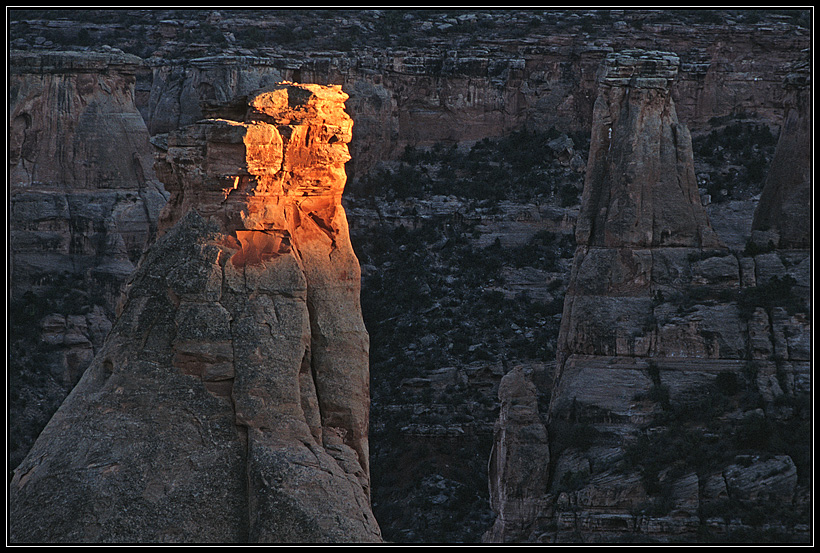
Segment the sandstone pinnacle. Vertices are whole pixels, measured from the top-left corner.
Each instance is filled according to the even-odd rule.
[[[360,270],[350,243],[341,201],[352,121],[344,112],[345,95],[340,88],[284,83],[248,97],[242,117],[207,119],[173,133],[155,168],[172,196],[162,216],[161,237],[145,255],[130,282],[120,315],[99,355],[41,435],[9,484],[12,541],[67,542],[379,542],[380,532],[369,505],[368,432],[368,340],[359,305]]]
[[[634,532],[655,532],[647,527],[620,525],[653,498],[631,467],[623,470],[612,461],[623,457],[630,444],[661,407],[685,394],[695,394],[719,372],[739,372],[746,353],[746,325],[741,321],[735,304],[706,301],[689,311],[676,306],[695,285],[717,297],[739,284],[739,262],[719,241],[701,204],[694,175],[691,142],[687,128],[677,119],[669,85],[677,73],[678,57],[671,53],[630,50],[609,55],[600,69],[586,181],[576,230],[577,244],[558,337],[556,367],[548,412],[521,420],[510,417],[503,400],[491,466],[491,495],[496,504],[497,519],[484,539],[496,541],[544,541],[568,536],[571,527],[586,541],[605,540]],[[697,524],[698,475],[688,474],[673,483],[676,533],[691,533]],[[507,402],[513,389],[518,405],[534,404],[534,393],[522,394],[528,387],[524,374],[505,375]],[[532,488],[519,482],[523,470],[540,484]],[[569,511],[576,513],[577,526],[564,517]],[[541,427],[542,415],[547,419],[547,430]],[[514,459],[505,453],[520,452]]]
[[[651,51],[628,50],[607,56],[599,72],[599,92],[594,107],[590,152],[581,210],[576,231],[577,243],[590,246],[621,247],[683,246],[700,247],[717,247],[721,244],[710,225],[700,201],[694,169],[691,140],[688,129],[678,120],[669,85],[676,75],[679,62],[675,54]]]

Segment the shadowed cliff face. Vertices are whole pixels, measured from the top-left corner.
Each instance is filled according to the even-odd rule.
[[[172,195],[162,219],[162,236],[146,254],[131,281],[121,313],[102,350],[16,472],[10,487],[13,541],[260,542],[379,542],[379,529],[369,507],[368,432],[368,340],[359,309],[359,268],[348,239],[345,213],[339,204],[352,122],[344,112],[345,94],[337,87],[284,84],[248,98],[242,120],[210,119],[174,133],[156,168]]]
[[[325,83],[344,83],[345,91],[352,96],[346,103],[347,109],[356,119],[356,139],[351,146],[360,175],[368,165],[401,151],[405,143],[424,144],[441,140],[468,140],[501,134],[524,123],[584,128],[588,136],[595,92],[595,69],[608,51],[637,44],[647,44],[676,52],[681,58],[683,64],[672,91],[679,117],[688,124],[694,133],[705,129],[710,118],[745,111],[748,116],[775,126],[782,122],[780,84],[791,59],[808,43],[808,30],[780,24],[762,24],[752,27],[725,21],[717,25],[661,25],[644,21],[643,32],[637,33],[632,20],[615,35],[596,27],[596,33],[578,33],[577,25],[564,30],[533,31],[532,27],[515,20],[510,24],[505,20],[495,27],[517,33],[527,30],[527,36],[501,40],[492,33],[477,32],[478,45],[472,42],[467,46],[452,34],[435,37],[428,31],[418,33],[418,48],[380,48],[366,36],[359,44],[367,44],[370,48],[356,47],[353,52],[318,54],[316,40],[322,37],[331,40],[334,35],[323,31],[321,26],[306,25],[316,34],[302,52],[283,52],[270,46],[278,41],[265,42],[263,51],[239,51],[232,45],[220,56],[200,58],[204,53],[201,44],[194,44],[186,53],[169,55],[181,43],[169,40],[148,62],[155,72],[152,80],[148,75],[152,71],[146,67],[138,71],[138,106],[145,116],[152,133],[168,131],[198,121],[208,112],[200,107],[200,100],[224,99],[290,78]],[[12,203],[16,217],[10,218],[13,241],[24,234],[18,231],[25,226],[26,241],[17,242],[33,249],[52,244],[57,235],[72,237],[59,243],[60,247],[73,248],[73,253],[88,253],[84,259],[80,256],[64,257],[44,255],[38,258],[50,264],[56,259],[82,260],[77,266],[86,271],[86,261],[103,262],[105,271],[116,269],[121,282],[128,278],[139,256],[142,243],[128,238],[148,235],[134,223],[143,221],[140,202],[111,205],[92,192],[67,196],[69,201],[64,201],[61,194],[42,195],[55,201],[44,205],[51,210],[41,210],[42,205],[36,206],[38,216],[30,218],[29,203]],[[419,378],[405,378],[406,382],[399,386],[400,376],[438,376],[438,367],[445,375],[456,373],[460,379],[476,369],[464,361],[453,362],[436,350],[415,349],[405,367],[389,358],[390,350],[381,346],[377,347],[383,359],[384,372],[392,379],[377,377],[373,383],[385,391],[382,397],[400,397],[400,401],[417,402],[401,413],[389,411],[399,423],[374,436],[372,441],[380,439],[380,450],[398,450],[394,443],[411,444],[413,439],[404,432],[405,426],[412,432],[424,432],[425,421],[434,419],[434,410],[429,399],[407,399],[430,389],[417,387]],[[429,334],[445,343],[449,334],[459,337],[478,336],[472,343],[483,347],[469,352],[475,358],[487,351],[497,358],[506,347],[494,329],[504,327],[511,321],[522,324],[515,316],[528,310],[527,302],[505,302],[503,308],[491,310],[491,316],[469,314],[482,303],[471,296],[453,294],[451,285],[439,287],[428,279],[438,297],[459,304],[455,320],[465,324],[455,325],[452,318],[445,321],[444,331],[434,330],[430,333],[430,316],[403,307],[402,302],[389,297],[388,302],[420,331],[419,338]],[[721,256],[705,257],[693,264],[691,273],[677,274],[678,269],[687,265],[679,259],[657,258],[664,262],[653,267],[664,270],[665,284],[682,281],[690,276],[702,283],[713,277],[735,283],[739,279],[753,291],[755,279],[764,284],[772,275],[798,276],[810,269],[809,259],[794,254],[784,255],[772,251],[757,258]],[[67,350],[66,357],[70,369],[67,380],[73,384],[88,364],[111,327],[112,316],[95,307],[92,311],[75,312],[50,309],[47,317],[12,319],[18,321],[34,321],[31,325],[18,324],[18,328],[39,328],[42,320],[43,338],[39,345],[47,347],[59,342]],[[702,355],[728,343],[715,339],[714,329],[722,326],[714,321],[704,325],[702,314],[720,314],[700,299],[687,300],[679,295],[680,304],[661,301],[646,322],[647,328],[657,328],[675,340],[664,343],[675,345],[675,351],[689,351]],[[180,370],[202,380],[206,389],[224,397],[233,390],[233,357],[227,333],[216,332],[207,347],[195,333],[182,333],[174,348],[173,363]],[[468,525],[452,524],[454,508],[448,503],[439,503],[441,496],[432,484],[418,485],[407,466],[390,461],[377,464],[400,477],[404,486],[385,485],[395,497],[395,503],[405,507],[414,527],[431,531],[427,535],[434,535],[436,525],[431,521],[429,505],[435,504],[451,531],[447,536],[456,536]],[[753,343],[755,359],[782,352],[795,360],[807,354],[808,324],[784,311],[763,310],[756,313],[753,322],[755,336]],[[292,242],[280,227],[270,226],[263,230],[238,230],[230,233],[230,264],[236,269],[259,268],[286,253]],[[481,233],[479,244],[486,247],[498,235],[505,247],[509,240],[526,240],[535,225],[544,224],[545,204],[527,207],[526,216],[513,213],[517,206],[502,204],[502,210],[516,220],[508,225],[479,214]],[[439,198],[422,197],[417,198],[391,213],[395,220],[420,231],[432,228],[426,210],[443,211],[461,216],[462,208],[455,202],[442,203]],[[133,33],[135,29],[150,29],[148,18],[167,19],[169,13],[163,9],[154,16],[138,13],[135,26],[123,25],[105,11],[93,10],[95,17],[113,19],[105,22],[112,31],[100,38],[100,27],[74,22],[74,29],[91,30],[97,42],[119,46],[115,41]],[[406,301],[414,307],[424,304],[426,294],[417,292],[416,277],[424,272],[409,264],[398,253],[396,257],[383,256],[398,274],[413,274],[396,287],[412,299]],[[619,342],[623,351],[629,351],[637,340],[648,344],[651,338],[640,323],[614,340],[599,340],[611,349]],[[462,424],[455,418],[461,414],[461,404],[449,395],[441,400],[437,389],[433,401],[446,406],[447,431]],[[563,294],[564,288],[544,290],[542,273],[535,273],[523,282],[532,293],[551,300],[553,292]],[[568,454],[555,480],[583,473],[585,459]],[[21,142],[28,143],[27,156],[31,158],[31,145],[44,143],[26,141],[27,117],[23,115],[10,121],[10,132]],[[391,334],[392,343],[415,347],[419,342],[409,338],[391,321],[382,325],[381,334]],[[359,210],[358,218],[351,219],[351,225],[381,221],[386,204],[377,205],[371,210]],[[38,30],[27,26],[22,33],[32,45],[42,30],[51,31],[54,23],[69,25],[69,21],[46,21]],[[116,286],[98,286],[100,279],[92,278],[92,285],[82,284],[79,291],[104,292],[107,297],[117,295]],[[517,341],[552,351],[555,341],[552,333],[547,340],[540,331],[534,339]],[[94,126],[85,126],[86,130],[96,128],[116,129],[114,111],[109,117],[97,118]],[[95,148],[111,149],[111,145],[125,145],[128,140],[113,135],[111,140],[95,139]],[[70,386],[48,410],[28,396],[27,411],[37,408],[51,416]],[[186,12],[176,26],[180,36],[198,23]],[[201,311],[186,304],[179,323],[198,320]],[[382,501],[379,520],[385,531],[390,523],[389,504]],[[220,23],[221,28],[240,36],[234,14]],[[11,464],[16,466],[46,421],[46,416],[33,434],[29,431],[31,438]],[[124,147],[116,147],[118,158],[112,160],[110,167],[121,167],[120,162],[132,154]],[[480,397],[490,413],[494,393],[483,386]],[[568,230],[574,223],[577,210],[573,209],[561,220],[562,230]],[[606,316],[618,310],[594,311],[594,302],[590,302],[590,310],[585,317],[595,322],[602,312]],[[436,368],[424,373],[419,360],[422,353],[434,359],[429,365]],[[127,256],[121,242],[113,233],[133,230],[133,234],[124,234],[129,262],[119,265]],[[759,377],[784,387],[789,381],[778,381],[767,368]],[[447,445],[433,427],[429,426],[428,441]],[[235,116],[225,113],[221,117],[243,121],[247,106],[241,105]],[[500,362],[493,364],[492,380],[496,388],[502,372]],[[475,270],[458,266],[458,278],[466,280],[473,276]],[[481,266],[495,262],[501,254],[488,252],[481,260]],[[149,39],[137,41],[150,53],[160,42]],[[223,195],[240,186],[240,179],[234,178],[221,190]],[[441,470],[423,457],[418,464],[431,472]],[[427,502],[420,508],[413,501],[413,495],[427,494]],[[486,465],[486,449],[483,444],[475,466]],[[452,457],[442,455],[436,459],[453,471]],[[95,78],[111,90],[119,90],[119,86],[112,86],[112,78]],[[129,125],[123,132],[133,137],[146,133]],[[604,262],[597,265],[603,281],[610,282]],[[497,179],[487,179],[488,189],[504,189]],[[245,20],[255,30],[267,15],[257,18]],[[367,267],[369,275],[380,280],[385,272]],[[458,193],[459,187],[438,187],[442,194]],[[274,17],[277,28],[288,27],[279,13]],[[682,310],[686,324],[668,324],[671,319],[681,316]],[[305,413],[315,413],[307,400],[302,408]],[[101,213],[108,219],[104,225],[94,222]],[[578,340],[578,347],[592,350],[594,346]],[[462,470],[460,474],[480,475],[480,470]],[[36,59],[43,55],[43,50],[36,49],[30,57]],[[472,529],[482,525],[485,519],[476,517]],[[379,330],[368,321],[368,327],[375,337]],[[465,504],[453,493],[450,498],[460,506]],[[464,328],[476,320],[482,322],[468,331]],[[64,225],[65,231],[50,232],[56,225]],[[31,281],[25,278],[13,281],[29,286]],[[568,277],[568,272],[562,261],[561,277]],[[623,26],[624,22],[615,14],[612,21]],[[450,262],[445,256],[442,266],[451,270]],[[98,86],[96,95],[107,95],[104,88]],[[348,207],[348,215],[358,212],[355,205]],[[70,121],[58,128],[70,132]],[[634,315],[637,320],[650,312],[642,311]],[[235,177],[236,170],[226,171],[227,178]],[[380,238],[387,233],[380,229],[373,234]],[[12,426],[11,436],[12,444],[18,434]],[[740,245],[748,238],[748,223]],[[111,77],[116,71],[100,67]],[[511,394],[510,406],[517,401],[517,395]],[[585,284],[588,288],[595,280],[587,277]],[[712,480],[701,479],[702,484],[712,486]],[[410,214],[417,206],[423,215]],[[712,214],[712,222],[719,231],[718,221]],[[43,363],[43,374],[48,375],[50,369]],[[528,419],[520,419],[521,426],[528,426]],[[729,324],[737,338],[737,325]],[[92,271],[91,277],[99,276],[103,271]],[[14,157],[18,148],[12,147],[9,153]],[[173,265],[169,269],[188,275]],[[736,339],[730,348],[739,351]],[[605,301],[602,294],[596,298],[603,305]],[[386,412],[385,401],[381,401],[380,409]],[[309,426],[313,430],[319,428],[314,421]],[[539,388],[544,396],[548,387],[543,386]],[[467,458],[468,454],[460,451],[459,458]],[[399,252],[399,242],[390,248]],[[504,11],[492,16],[507,17]],[[621,268],[619,273],[629,275],[629,271]],[[407,540],[419,539],[408,533]],[[343,29],[337,20],[332,26]],[[170,259],[177,253],[167,250]],[[307,367],[299,375],[309,375]],[[63,20],[66,11],[56,16]],[[425,256],[423,264],[432,265]],[[409,416],[413,423],[404,425]],[[512,416],[507,421],[520,422]],[[596,335],[591,327],[588,336]],[[86,164],[87,156],[78,161]],[[722,232],[721,238],[731,245]],[[46,124],[57,118],[46,118]],[[408,366],[412,371],[399,371]],[[518,451],[513,446],[505,451]],[[413,493],[404,493],[413,486]],[[157,87],[151,90],[151,80]],[[52,213],[60,215],[52,220]],[[632,333],[639,339],[631,340]],[[469,291],[477,290],[474,284]],[[422,418],[416,415],[423,410]]]
[[[756,232],[752,238],[766,248],[770,240],[775,247],[795,249],[809,249],[812,240],[811,209],[812,134],[811,99],[811,78],[808,62],[798,63],[784,84],[787,94],[785,102],[786,114],[772,164],[751,228]]]
[[[13,52],[10,57],[9,106],[9,175],[11,239],[11,282],[13,294],[19,296],[64,272],[94,281],[86,272],[97,274],[96,286],[111,286],[110,295],[116,298],[119,284],[129,275],[146,245],[155,238],[158,213],[168,197],[155,177],[147,129],[134,103],[134,75],[143,60],[120,53],[61,52],[42,55]]]
[[[542,20],[543,28],[515,18],[515,12],[477,11],[471,19],[498,20],[491,28],[472,27],[469,41],[452,34],[436,37],[436,28],[419,28],[425,18],[447,17],[417,12],[411,24],[416,26],[417,45],[374,46],[377,39],[360,37],[368,47],[342,53],[331,48],[307,53],[275,47],[275,39],[254,55],[223,52],[206,56],[192,52],[187,61],[177,56],[154,65],[153,75],[143,84],[146,98],[141,106],[151,134],[166,132],[201,118],[201,101],[219,100],[284,79],[341,85],[351,97],[347,107],[358,122],[351,148],[355,158],[348,168],[359,178],[381,160],[398,157],[407,145],[428,146],[441,141],[452,143],[501,136],[523,127],[545,130],[553,126],[564,131],[589,131],[597,90],[596,69],[608,53],[633,47],[655,47],[681,56],[680,74],[670,88],[678,110],[693,131],[706,129],[710,119],[745,110],[774,125],[781,123],[780,88],[784,65],[809,43],[805,29],[742,25],[721,21],[720,25],[691,25],[676,23],[647,23],[663,11],[634,16],[648,22],[629,26],[615,14],[594,30],[572,28],[587,17],[571,10],[562,14],[520,14]],[[224,20],[223,27],[232,31],[245,22]],[[568,15],[574,22],[567,25],[549,23]],[[496,36],[502,29],[520,35],[515,38]],[[465,33],[471,25],[463,20],[460,31]],[[353,21],[331,23],[339,29]]]
[[[670,92],[670,86],[678,71],[679,58],[674,54],[644,53],[640,51],[627,51],[621,54],[609,56],[602,65],[598,97],[595,103],[589,162],[581,210],[576,229],[576,239],[579,244],[596,247],[721,246],[701,207],[693,165],[691,140],[688,130],[678,120]]]
[[[533,403],[536,389],[518,383],[513,394],[507,389],[524,376],[509,373],[510,384],[499,391],[503,411],[496,430],[495,452],[518,450],[536,458],[507,459],[496,453],[489,484],[497,521],[484,538],[488,541],[592,542],[631,539],[666,541],[730,535],[733,529],[717,527],[708,513],[719,513],[729,499],[743,514],[726,512],[747,524],[749,511],[796,505],[805,512],[795,459],[801,459],[800,471],[806,470],[804,453],[793,445],[777,444],[763,431],[753,441],[743,435],[745,426],[764,417],[770,425],[805,441],[805,411],[796,408],[810,390],[808,350],[789,346],[780,336],[785,332],[808,340],[809,257],[807,251],[744,257],[723,247],[708,222],[697,193],[688,131],[677,120],[668,87],[676,71],[677,57],[670,53],[630,50],[609,56],[601,68],[585,187],[576,232],[577,246],[558,339],[557,364],[545,431],[539,418],[513,419],[504,406]],[[805,539],[806,522],[780,513],[772,515],[772,523],[795,539]],[[769,458],[777,465],[778,482],[764,505],[762,491],[769,484],[757,477]],[[549,455],[543,450],[544,433],[548,431]],[[520,479],[521,466],[529,473],[526,482]],[[528,482],[548,482],[534,488]]]

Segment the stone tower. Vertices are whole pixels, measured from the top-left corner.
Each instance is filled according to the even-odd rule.
[[[155,168],[172,196],[161,218],[161,236],[143,258],[131,281],[117,320],[103,348],[17,470],[10,485],[11,540],[21,542],[380,542],[380,532],[369,505],[368,432],[368,340],[359,305],[360,272],[349,241],[345,213],[340,204],[353,121],[345,114],[342,88],[285,83],[236,102],[209,118],[171,134]]]
[[[577,246],[565,301],[548,413],[537,413],[536,390],[516,369],[505,375],[498,392],[502,403],[491,462],[490,492],[497,519],[484,540],[546,542],[687,541],[732,535],[728,519],[742,532],[751,512],[805,509],[804,492],[798,480],[797,462],[806,470],[805,450],[791,446],[806,442],[807,412],[801,406],[810,390],[810,323],[807,316],[810,278],[808,252],[746,256],[725,248],[710,225],[696,189],[690,134],[677,118],[669,87],[677,72],[678,56],[664,52],[629,50],[609,55],[601,67],[585,186],[576,232]],[[795,540],[806,536],[808,525],[798,517],[773,515],[770,522]],[[792,436],[790,443],[743,433],[757,423]]]

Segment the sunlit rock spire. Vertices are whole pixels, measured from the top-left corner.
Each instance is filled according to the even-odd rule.
[[[207,119],[171,134],[155,169],[172,194],[162,219],[162,236],[143,258],[132,279],[118,319],[104,347],[18,469],[10,485],[11,536],[14,541],[215,542],[379,542],[381,533],[369,507],[368,430],[368,340],[359,305],[360,272],[350,241],[341,201],[352,121],[344,112],[345,95],[340,88],[285,83],[224,108],[221,118]]]

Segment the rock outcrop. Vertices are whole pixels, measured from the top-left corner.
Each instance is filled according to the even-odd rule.
[[[137,76],[133,100],[159,145],[169,132],[208,117],[224,101],[285,80],[341,85],[350,96],[345,109],[356,119],[347,174],[375,184],[367,190],[353,178],[347,186],[345,206],[364,274],[365,316],[372,338],[374,509],[386,539],[399,542],[461,542],[473,540],[493,523],[487,499],[486,470],[498,404],[496,390],[506,368],[501,359],[551,377],[571,245],[558,248],[536,232],[571,232],[577,213],[573,182],[567,184],[570,205],[556,191],[567,181],[553,172],[519,171],[478,148],[475,153],[511,179],[485,178],[470,166],[468,180],[482,183],[482,193],[494,199],[510,180],[529,176],[538,192],[499,203],[464,199],[464,173],[432,192],[406,176],[451,172],[454,160],[437,157],[384,185],[371,177],[409,146],[459,146],[460,153],[516,129],[547,131],[552,125],[571,135],[578,152],[586,149],[597,90],[596,69],[608,53],[634,46],[674,51],[682,63],[670,90],[679,118],[687,123],[698,145],[710,131],[737,120],[776,128],[784,122],[782,80],[811,41],[811,10],[589,10],[403,11],[361,10],[10,10],[9,46],[28,51],[9,60],[56,58],[55,50],[77,48],[71,59],[117,54],[103,43],[140,56],[139,65],[97,64],[106,88],[117,91],[116,74]],[[140,223],[140,200],[127,210],[92,191],[80,193],[66,185],[67,202],[52,194],[54,219],[41,203],[15,203],[10,223],[16,294],[10,303],[9,466],[18,466],[36,437],[100,347],[113,322],[115,300],[138,259],[164,197]],[[747,244],[758,186],[745,197],[719,203],[721,178],[701,181],[713,227],[733,255],[693,256],[701,285],[739,264],[740,287],[720,290],[748,299],[794,277],[794,289],[807,295],[811,263],[805,251],[773,251],[752,257],[737,254]],[[776,305],[755,309],[748,325],[727,325],[754,353],[746,372],[756,369],[766,399],[764,418],[748,407],[734,415],[738,426],[770,428],[773,404],[786,416],[794,389],[807,389],[808,371],[792,371],[795,361],[810,359],[809,318]],[[726,460],[727,471],[684,476],[673,488],[693,508],[693,481],[702,486],[700,505],[714,513],[717,506],[760,494],[740,492],[769,481],[799,500],[805,490],[779,451]],[[681,288],[682,293],[657,298],[659,309],[646,321],[647,330],[664,320],[664,338],[702,350],[701,332],[711,333],[716,325],[700,316],[717,312],[715,298],[702,298],[701,290]],[[556,539],[554,528],[584,514],[572,493],[532,500],[525,485],[519,492],[496,476],[493,480],[513,507],[496,502],[506,539],[518,539],[530,521],[515,527],[516,505],[539,505],[540,539]],[[593,448],[578,454],[554,455],[551,471],[562,492],[575,489],[617,448]],[[751,160],[766,168],[771,152],[719,156],[732,145],[719,141],[712,167],[696,165],[698,174],[742,171]],[[30,159],[44,141],[24,140],[26,117],[10,119],[12,159],[23,140]],[[373,191],[413,187],[415,197],[402,201],[372,201]],[[180,346],[178,364],[189,368],[203,359],[198,345]],[[102,152],[115,143],[125,160],[132,155],[123,136],[93,141]],[[763,249],[778,242],[767,222],[755,233]],[[147,149],[147,135],[131,118],[126,134]],[[732,516],[708,522],[724,534],[741,520]],[[206,366],[228,363],[224,346],[217,347]],[[598,426],[580,424],[581,445],[589,443]],[[539,401],[547,401],[549,386],[535,380]],[[642,483],[633,476],[621,479],[632,494]],[[206,386],[227,388],[228,380],[208,377]],[[70,271],[64,253],[51,254],[54,246],[72,250]],[[801,479],[806,463],[789,451]],[[733,381],[715,377],[711,382],[731,391]],[[560,453],[562,432],[554,431],[553,448]],[[668,278],[687,279],[670,263]],[[670,316],[687,320],[686,327],[667,324]],[[539,195],[546,182],[553,186],[556,195]],[[251,250],[270,248],[251,237]],[[56,277],[39,267],[62,266]],[[99,128],[119,118],[113,110]],[[55,132],[72,130],[69,118]],[[18,76],[11,66],[10,94]],[[630,521],[622,512],[609,520]],[[57,239],[70,233],[69,247]],[[584,166],[569,158],[580,175]],[[667,522],[642,519],[655,527]],[[648,417],[659,416],[658,402]]]
[[[593,124],[586,182],[576,233],[578,244],[593,248],[716,247],[721,246],[701,207],[692,160],[691,138],[685,126],[679,122],[670,93],[670,87],[678,71],[679,59],[677,55],[627,51],[607,57],[600,71],[599,92],[593,111]]]
[[[771,241],[773,246],[784,249],[809,249],[811,244],[812,226],[811,196],[812,147],[811,84],[810,63],[806,61],[796,65],[785,81],[787,96],[785,101],[786,113],[771,168],[756,211],[752,227],[754,242],[765,249]]]
[[[171,135],[156,168],[172,196],[162,218],[161,236],[145,255],[130,282],[121,313],[101,351],[15,473],[10,486],[10,537],[14,542],[379,542],[381,533],[369,507],[368,431],[368,340],[359,305],[360,270],[349,241],[344,211],[340,205],[352,123],[344,111],[345,94],[337,87],[284,83],[225,108],[225,118],[203,120]]]
[[[747,258],[724,247],[709,224],[697,192],[689,134],[677,118],[669,87],[679,63],[675,54],[630,50],[609,56],[601,68],[584,193],[576,231],[577,246],[558,342],[556,373],[547,414],[550,448],[549,465],[536,473],[549,473],[549,485],[518,502],[542,508],[499,517],[485,539],[492,541],[530,541],[693,540],[703,536],[727,536],[731,530],[714,524],[719,502],[730,500],[750,511],[720,513],[748,530],[748,513],[757,508],[806,510],[795,490],[798,478],[783,455],[777,458],[784,494],[762,503],[764,481],[739,468],[789,449],[762,436],[758,442],[742,438],[742,429],[764,419],[771,427],[805,429],[805,413],[794,407],[808,391],[809,357],[776,338],[787,323],[796,336],[809,337],[807,252]],[[769,527],[803,540],[807,526],[781,514],[772,516]],[[706,492],[708,481],[755,482],[757,492],[729,483],[727,492]],[[499,432],[495,447],[498,451],[522,440],[512,432]],[[498,466],[495,477],[514,481],[507,466]],[[785,273],[777,277],[766,265],[780,264]],[[763,458],[736,457],[756,448]],[[490,487],[498,503],[504,483]],[[532,436],[529,447],[539,446],[540,439]],[[777,405],[791,405],[787,415]]]
[[[543,507],[541,497],[549,482],[549,468],[550,457],[547,430],[538,413],[538,398],[534,384],[527,377],[519,366],[507,373],[501,380],[498,393],[501,404],[499,419],[495,427],[494,444],[489,465],[491,506],[497,517],[493,528],[489,531],[490,541],[503,542],[510,536],[516,538],[525,531],[527,523],[535,518]]]
[[[116,304],[145,247],[155,238],[159,214],[168,195],[154,175],[152,151],[147,128],[134,102],[135,75],[144,61],[110,48],[102,51],[33,53],[12,51],[9,55],[9,212],[9,239],[10,345],[12,353],[9,367],[11,394],[9,409],[11,432],[10,461],[12,468],[20,462],[36,436],[82,374],[101,345],[115,317]]]
[[[119,292],[117,284],[131,273],[145,246],[155,237],[158,214],[168,196],[154,176],[152,154],[146,127],[134,103],[135,72],[142,62],[139,58],[114,51],[93,53],[61,52],[42,54],[15,52],[10,53],[9,166],[11,246],[10,253],[12,295],[18,296],[63,273],[88,277],[87,285],[113,289],[109,292],[116,298]]]
[[[687,25],[671,21],[644,24],[643,19],[654,19],[659,13],[613,13],[611,19],[597,21],[594,12],[586,15],[597,25],[579,31],[577,25],[587,17],[576,13],[484,12],[480,10],[457,26],[454,18],[443,33],[426,18],[437,19],[433,14],[417,14],[403,25],[414,27],[420,44],[371,46],[383,37],[364,39],[369,46],[348,51],[328,49],[301,51],[292,44],[278,48],[274,42],[253,50],[234,48],[204,56],[194,44],[188,57],[176,55],[152,59],[153,74],[146,78],[146,102],[141,106],[151,134],[166,132],[197,120],[202,114],[201,102],[220,101],[281,79],[341,85],[350,96],[348,108],[358,124],[351,144],[354,160],[348,168],[356,177],[364,174],[378,161],[397,157],[407,145],[428,146],[438,142],[463,142],[501,136],[524,126],[545,130],[553,126],[564,131],[589,131],[596,92],[596,67],[612,51],[649,44],[681,55],[679,77],[672,84],[672,94],[684,119],[692,126],[707,128],[710,119],[741,112],[753,113],[773,126],[780,124],[781,80],[799,51],[809,46],[809,33],[801,28],[760,25]],[[387,22],[382,16],[363,22],[372,15],[348,13],[343,20],[314,22],[317,29],[324,23],[338,33],[364,37]],[[253,26],[255,32],[275,32],[282,22],[261,17]],[[227,32],[247,25],[247,19],[223,17],[218,25]],[[502,29],[527,29],[527,34],[516,38],[494,36]],[[184,45],[180,37],[169,48]],[[460,33],[472,33],[468,41]]]

